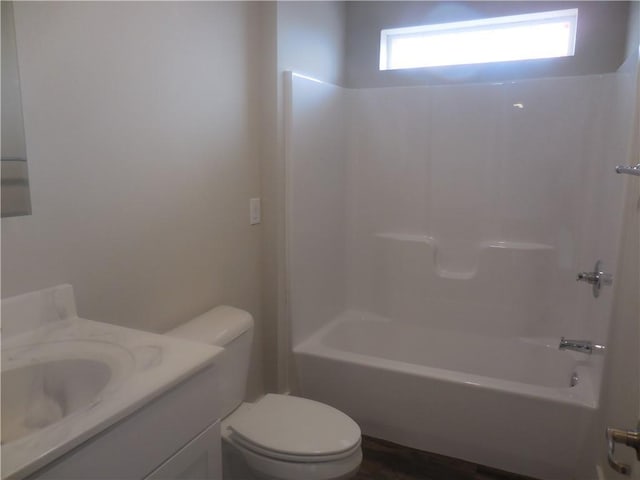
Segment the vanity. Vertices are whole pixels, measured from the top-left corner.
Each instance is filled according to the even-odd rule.
[[[2,300],[2,480],[34,479],[153,479],[222,478],[216,360],[223,350],[217,347],[84,319],[77,316],[72,286],[64,285]]]

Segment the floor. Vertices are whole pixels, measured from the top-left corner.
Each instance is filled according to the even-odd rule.
[[[536,480],[531,478],[498,470],[453,458],[421,451],[398,445],[386,441],[364,436],[362,445],[364,456],[361,468],[353,480]]]

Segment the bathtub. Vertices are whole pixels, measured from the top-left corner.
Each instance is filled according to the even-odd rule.
[[[582,449],[598,405],[598,382],[594,382],[594,360],[585,354],[557,350],[558,339],[541,339],[488,336],[426,327],[416,323],[393,321],[357,311],[346,311],[294,348],[294,361],[300,395],[330,404],[348,414],[358,422],[365,434],[419,449],[455,457],[541,479],[564,480],[574,478]]]

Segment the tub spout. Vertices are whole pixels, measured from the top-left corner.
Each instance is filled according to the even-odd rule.
[[[584,340],[573,340],[565,339],[565,337],[561,337],[559,348],[561,350],[571,350],[589,354],[595,352],[593,351],[600,352],[604,351],[606,347],[604,345],[594,344],[593,342]]]

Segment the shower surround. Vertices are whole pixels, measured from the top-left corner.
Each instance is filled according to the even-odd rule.
[[[333,405],[359,421],[364,433],[402,444],[541,478],[572,478],[581,459],[589,455],[588,434],[599,403],[603,356],[557,350],[560,337],[583,338],[606,345],[613,290],[607,286],[596,300],[589,286],[575,281],[577,272],[590,270],[599,258],[609,273],[615,273],[623,184],[613,166],[625,162],[630,130],[632,75],[622,74],[542,79],[500,83],[348,90],[291,73],[287,79],[287,228],[291,329],[295,374],[294,391]]]

